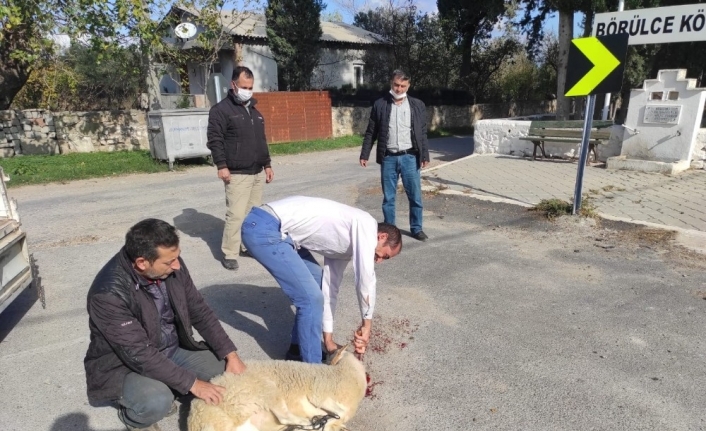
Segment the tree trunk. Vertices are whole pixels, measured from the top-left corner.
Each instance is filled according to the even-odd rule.
[[[465,83],[466,87],[470,88],[470,84],[468,81],[469,77],[471,74],[472,55],[472,51],[473,39],[470,37],[464,37],[461,43],[462,57],[460,69],[460,74],[461,82]]]
[[[0,110],[8,110],[16,94],[22,89],[29,77],[29,70],[13,62],[6,63],[0,60]],[[0,55],[0,58],[5,57]]]
[[[571,112],[571,106],[570,99],[564,96],[566,89],[565,89],[568,64],[568,57],[569,49],[573,36],[574,16],[572,11],[559,11],[559,35],[558,39],[559,47],[557,81],[557,99],[556,120],[568,120]]]

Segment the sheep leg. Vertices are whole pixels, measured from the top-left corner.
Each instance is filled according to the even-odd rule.
[[[206,405],[203,401],[197,406],[192,406],[192,411],[187,421],[188,431],[248,431],[248,428],[239,428],[224,411],[216,406],[210,405]]]
[[[270,411],[277,419],[282,425],[293,425],[310,426],[311,422],[309,418],[298,416],[292,413],[284,401],[280,399],[271,406]]]
[[[349,408],[331,398],[327,398],[317,407],[325,412],[323,414],[336,414],[339,418],[344,416],[349,412]]]

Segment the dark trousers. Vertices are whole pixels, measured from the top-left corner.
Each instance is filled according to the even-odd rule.
[[[120,407],[119,417],[125,424],[137,428],[145,428],[163,419],[168,413],[175,398],[174,394],[168,386],[161,382],[133,372],[126,375],[123,384],[123,393],[119,401]],[[208,381],[225,371],[225,361],[217,359],[213,352],[208,350],[200,351],[191,351],[178,348],[171,360],[179,366],[194,372],[199,380]]]

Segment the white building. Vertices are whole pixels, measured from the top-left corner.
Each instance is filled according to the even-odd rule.
[[[189,94],[201,95],[205,94],[209,76],[213,73],[220,73],[226,82],[230,81],[234,66],[238,63],[251,69],[255,76],[254,92],[278,91],[277,65],[267,44],[266,23],[265,16],[261,14],[222,12],[220,18],[225,37],[217,59],[207,65],[188,62],[186,66],[189,76]],[[321,21],[323,46],[318,66],[315,70],[311,83],[314,89],[340,87],[348,84],[355,87],[363,84],[364,56],[367,49],[385,49],[386,43],[381,36],[351,25],[339,22],[329,22]],[[175,6],[170,13],[177,17],[176,22],[189,22],[200,13],[196,10]],[[203,28],[197,28],[197,35],[186,40],[175,38],[173,27],[170,42],[182,45],[182,49],[199,49],[199,44],[196,39]],[[181,89],[170,85],[168,93],[176,92],[180,93]],[[163,94],[166,87],[160,86]]]

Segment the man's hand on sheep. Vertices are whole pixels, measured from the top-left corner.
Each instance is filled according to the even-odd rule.
[[[239,374],[245,371],[246,366],[239,357],[236,352],[232,352],[225,356],[226,366],[225,371],[235,374]]]
[[[224,387],[213,384],[197,379],[196,380],[190,391],[194,396],[205,401],[208,405],[217,405],[221,402],[226,389]]]

